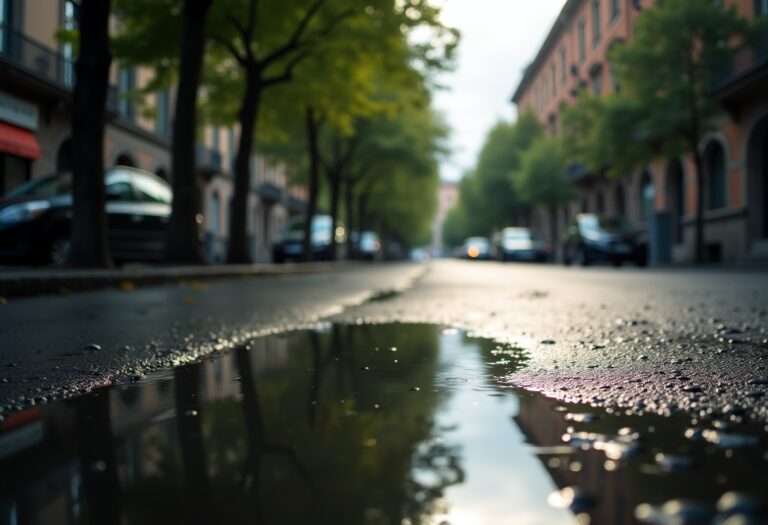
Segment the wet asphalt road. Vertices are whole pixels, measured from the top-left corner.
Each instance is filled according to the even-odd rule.
[[[208,353],[227,350],[256,335],[302,327],[329,320],[345,322],[428,322],[459,326],[523,347],[531,357],[526,369],[498,380],[533,390],[565,401],[634,408],[637,412],[671,412],[747,414],[768,422],[768,269],[705,269],[565,268],[556,266],[454,261],[445,260],[422,265],[410,264],[361,266],[341,273],[271,277],[179,285],[123,291],[98,291],[66,296],[17,299],[0,306],[0,406],[7,410],[76,393],[102,384],[135,379],[148,371],[198,359]]]

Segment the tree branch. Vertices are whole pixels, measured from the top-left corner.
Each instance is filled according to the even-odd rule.
[[[246,67],[245,58],[239,51],[233,43],[227,39],[219,35],[211,34],[210,37],[214,42],[216,42],[226,48],[235,59],[241,66]]]
[[[263,78],[261,82],[261,87],[267,87],[288,81],[292,78],[294,69],[312,53],[307,49],[296,54],[290,62],[288,62],[283,70],[281,74]]]

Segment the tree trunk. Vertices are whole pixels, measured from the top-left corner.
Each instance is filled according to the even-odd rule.
[[[170,263],[199,264],[203,262],[200,242],[198,218],[202,212],[201,191],[196,170],[195,161],[196,105],[205,48],[205,30],[206,16],[212,0],[185,0],[183,8],[183,28],[180,55],[179,78],[173,127],[172,148],[172,168],[173,204],[166,237],[165,260]]]
[[[355,224],[353,196],[354,197],[355,182],[349,179],[345,184],[345,200],[347,236],[347,254],[348,258],[352,259],[356,258],[356,251],[355,244],[352,238],[352,233],[357,226],[358,230],[358,243],[363,230],[357,225]]]
[[[330,184],[330,204],[331,226],[331,243],[332,247],[330,256],[331,260],[337,260],[336,245],[336,239],[335,230],[337,225],[339,213],[339,207],[341,180],[340,174],[337,167],[334,170],[327,173],[327,177]]]
[[[696,146],[693,150],[694,160],[696,172],[697,189],[696,206],[695,231],[695,259],[697,263],[701,263],[705,262],[704,242],[704,206],[705,184],[705,178],[702,158]]]
[[[316,213],[318,193],[319,193],[319,164],[320,160],[318,142],[319,120],[314,108],[308,107],[305,112],[305,119],[308,145],[309,163],[308,200],[304,228],[304,235],[302,261],[309,262],[313,259],[311,236],[311,224]]]
[[[191,505],[194,516],[192,523],[209,524],[213,516],[211,505],[211,486],[203,438],[200,391],[201,364],[197,363],[178,368],[174,372],[175,398],[178,435],[187,488],[189,492]]]
[[[230,229],[227,262],[231,264],[247,264],[251,262],[250,249],[248,239],[247,222],[248,204],[250,189],[250,160],[257,122],[260,99],[260,72],[254,68],[248,68],[246,75],[246,83],[243,101],[239,114],[239,121],[241,133],[235,160],[235,171],[234,192],[232,200]]]
[[[112,265],[109,249],[105,208],[104,159],[103,141],[108,77],[111,60],[108,29],[111,0],[83,0],[80,9],[79,54],[76,64],[76,78],[73,97],[72,137],[73,199],[73,217],[70,235],[71,243],[69,262],[72,266],[87,267],[108,267]]]
[[[80,457],[83,489],[87,503],[87,511],[85,515],[90,517],[89,524],[120,525],[122,521],[122,493],[111,425],[109,391],[100,390],[73,402],[75,412],[77,444]]]

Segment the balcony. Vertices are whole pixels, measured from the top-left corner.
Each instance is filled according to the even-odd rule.
[[[712,75],[712,87],[711,91],[714,98],[724,106],[734,117],[738,118],[742,103],[750,97],[765,92],[768,88],[768,31],[764,31],[749,45],[741,46],[728,63],[714,68]]]
[[[210,149],[202,145],[197,145],[195,150],[196,166],[200,173],[209,177],[215,174],[222,172],[222,155],[218,150]]]
[[[288,210],[291,215],[296,215],[305,214],[307,210],[307,203],[303,200],[289,194],[286,196],[285,203]]]
[[[60,53],[49,48],[4,24],[0,24],[0,65],[10,65],[11,69],[33,79],[38,92],[44,95],[53,95],[63,93],[70,95],[74,87],[75,79],[75,70],[73,60]],[[108,86],[107,99],[107,107],[111,112],[116,112],[117,104],[117,91],[116,86]]]

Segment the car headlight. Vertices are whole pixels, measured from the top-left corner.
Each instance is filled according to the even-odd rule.
[[[37,218],[46,212],[50,207],[49,201],[31,201],[8,206],[0,211],[0,223],[5,224],[9,224],[23,222]]]

